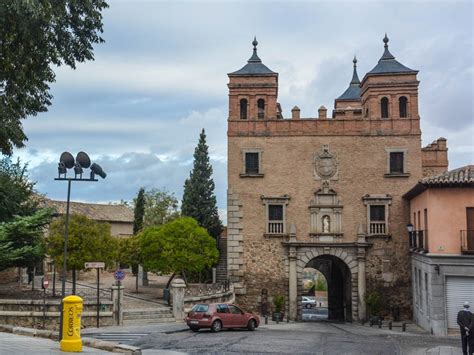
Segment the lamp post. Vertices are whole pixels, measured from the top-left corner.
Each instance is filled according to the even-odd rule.
[[[84,152],[79,152],[75,159],[70,152],[63,152],[60,157],[60,160],[58,166],[58,177],[53,180],[59,181],[68,181],[68,186],[65,221],[63,266],[62,275],[62,288],[61,293],[62,301],[65,297],[65,292],[67,273],[67,261],[69,217],[71,185],[72,181],[84,181],[95,182],[99,180],[94,177],[97,175],[104,179],[107,175],[98,164],[93,163],[92,166],[89,156]],[[59,342],[62,340],[63,316],[63,308],[61,304],[60,317]],[[83,178],[83,169],[87,169],[90,168],[90,178]],[[74,178],[70,177],[67,177],[67,170],[74,168]]]
[[[414,248],[415,247],[414,243],[413,232],[413,228],[414,230],[413,224],[409,223],[406,227],[409,235],[409,240],[410,248]]]

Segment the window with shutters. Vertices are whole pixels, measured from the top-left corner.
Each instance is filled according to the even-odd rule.
[[[245,172],[248,174],[258,174],[259,172],[259,153],[249,152],[250,153],[245,153]]]
[[[269,236],[276,235],[286,235],[286,207],[290,198],[287,194],[279,197],[267,197],[263,196],[261,197],[266,210],[266,218],[265,235]]]
[[[242,165],[242,169],[239,177],[263,177],[262,164],[262,155],[263,151],[259,149],[246,149],[242,151],[242,156],[243,160]]]
[[[407,169],[407,154],[408,150],[405,148],[385,148],[387,156],[387,167],[385,177],[393,178],[400,177],[407,177],[410,175]]]
[[[398,173],[403,173],[404,171],[404,153],[402,152],[391,152],[390,155],[390,172],[391,174]]]
[[[389,214],[392,197],[389,195],[380,195],[365,195],[363,198],[364,203],[367,207],[367,230],[369,236],[381,236],[386,237],[390,235],[389,228]]]

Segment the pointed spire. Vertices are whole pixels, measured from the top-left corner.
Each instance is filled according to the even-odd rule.
[[[352,79],[350,83],[352,85],[360,85],[360,81],[357,72],[357,60],[356,56],[354,56],[353,63],[353,75]]]
[[[383,38],[384,46],[384,52],[380,60],[386,60],[395,59],[395,58],[390,52],[388,48],[388,45],[389,39],[387,35],[387,33],[385,33],[385,37]]]
[[[253,47],[253,53],[251,57],[248,61],[248,63],[260,63],[262,62],[260,58],[258,57],[257,53],[257,49],[258,41],[256,40],[256,36],[254,36],[254,39],[252,43]]]

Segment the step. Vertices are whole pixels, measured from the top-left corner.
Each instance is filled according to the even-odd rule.
[[[162,323],[172,323],[176,322],[176,319],[173,317],[168,317],[170,318],[152,319],[146,319],[128,320],[124,319],[123,321],[123,325],[138,325],[143,324]]]
[[[133,314],[129,314],[125,315],[124,313],[123,318],[126,319],[159,319],[172,317],[173,315],[172,313],[169,313],[165,314],[155,315],[137,314],[139,315]]]
[[[172,310],[171,308],[163,308],[161,309],[144,309],[124,310],[123,313],[125,314],[165,314],[173,311]]]

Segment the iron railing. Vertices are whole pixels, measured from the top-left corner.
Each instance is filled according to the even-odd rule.
[[[464,254],[474,254],[474,230],[462,230],[460,231],[461,245],[461,252]]]

